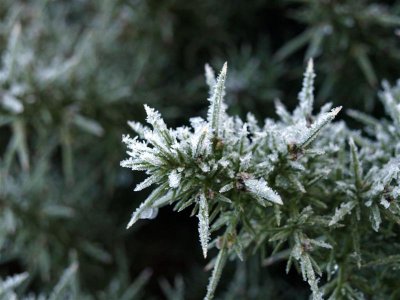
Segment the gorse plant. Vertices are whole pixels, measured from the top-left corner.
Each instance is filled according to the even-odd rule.
[[[280,101],[276,103],[276,111],[280,118],[279,122],[267,118],[261,127],[250,113],[245,120],[226,114],[224,85],[227,71],[226,63],[217,79],[211,68],[206,64],[206,81],[210,89],[208,116],[206,120],[200,117],[190,119],[191,125],[169,130],[158,112],[146,105],[147,121],[152,128],[133,122],[128,122],[138,137],[123,136],[123,142],[127,144],[129,158],[121,162],[122,166],[137,171],[144,171],[150,176],[135,187],[136,192],[152,185],[158,185],[132,215],[128,228],[140,219],[154,218],[159,208],[172,203],[177,212],[193,205],[192,216],[197,214],[201,247],[205,258],[209,248],[215,247],[220,250],[213,262],[213,268],[205,299],[212,299],[226,261],[236,257],[240,259],[259,252],[266,261],[274,261],[276,257],[287,259],[287,273],[293,264],[310,286],[313,299],[322,299],[325,294],[332,299],[349,298],[361,299],[368,295],[378,295],[371,287],[380,286],[379,295],[385,298],[399,292],[399,288],[393,284],[393,274],[384,274],[373,280],[372,273],[400,262],[400,257],[394,254],[399,245],[395,240],[399,220],[399,187],[400,165],[398,160],[399,148],[399,87],[391,89],[386,83],[380,96],[392,120],[379,122],[358,112],[350,111],[350,114],[366,123],[366,132],[371,139],[348,129],[344,122],[331,123],[342,107],[331,109],[330,103],[323,106],[318,114],[313,114],[314,76],[313,63],[310,59],[305,74],[297,108],[290,114]],[[390,245],[383,238],[391,239]],[[380,230],[384,221],[385,228]],[[368,240],[368,247],[363,246]],[[270,258],[265,256],[270,251]]]
[[[158,299],[164,294],[172,299],[202,297],[208,273],[199,274],[202,251],[216,268],[210,286],[211,293],[225,263],[217,292],[220,299],[298,299],[309,293],[308,283],[299,284],[302,268],[316,295],[322,293],[333,297],[398,298],[397,273],[399,247],[397,235],[398,209],[398,117],[399,87],[385,83],[378,97],[376,92],[380,77],[392,82],[399,73],[400,50],[398,46],[400,1],[344,0],[236,1],[234,6],[211,0],[138,0],[82,0],[55,1],[0,0],[0,299],[141,299]],[[197,220],[165,213],[157,221],[175,235],[169,237],[142,221],[128,234],[124,227],[132,194],[130,186],[145,174],[135,177],[128,169],[116,168],[125,145],[119,142],[126,119],[142,120],[144,113],[140,108],[144,102],[162,112],[165,124],[154,110],[146,108],[154,128],[130,124],[140,133],[133,143],[144,151],[130,150],[138,155],[136,167],[148,172],[151,178],[136,189],[154,183],[153,199],[138,210],[137,218],[154,218],[159,207],[172,201],[178,211],[190,206],[199,223],[201,252],[192,252],[190,225],[197,231]],[[347,111],[365,131],[352,131],[342,122],[329,122],[337,111],[325,105],[318,114],[311,106],[319,107],[328,97],[337,106],[360,109],[379,118],[387,111],[387,118],[380,120],[356,111]],[[202,62],[209,61],[214,66],[222,66],[225,59],[229,61],[229,77],[223,71],[219,80],[207,66],[210,108],[201,101],[207,89],[201,74]],[[311,57],[318,61],[315,100],[312,88],[314,77],[310,64],[297,108],[298,79],[303,71],[303,61]],[[279,120],[268,119],[261,125],[255,119],[275,116],[273,100],[283,98],[285,105],[275,102]],[[292,266],[288,277],[278,272],[286,261]],[[171,130],[191,116],[197,116],[187,126]],[[135,205],[145,199],[145,190],[135,194]],[[147,162],[141,166],[141,153]]]
[[[191,119],[191,128],[181,127],[174,130],[168,129],[158,113],[146,106],[147,121],[153,126],[153,130],[143,127],[136,123],[131,123],[132,127],[145,139],[147,143],[125,136],[123,141],[128,144],[130,158],[122,162],[122,166],[137,170],[145,170],[150,176],[134,189],[140,190],[155,183],[159,185],[133,215],[128,227],[140,218],[153,217],[158,208],[166,204],[176,202],[175,208],[179,211],[193,204],[199,220],[199,234],[204,256],[206,257],[210,233],[216,231],[221,232],[221,227],[225,227],[224,232],[210,243],[220,248],[210,281],[206,298],[212,298],[223,267],[228,256],[235,252],[239,258],[243,258],[243,252],[260,246],[265,238],[259,235],[266,229],[271,230],[271,220],[279,228],[285,206],[282,194],[289,187],[294,187],[292,193],[305,192],[306,186],[317,183],[325,175],[320,152],[309,147],[321,129],[335,117],[340,108],[327,112],[328,106],[310,123],[313,100],[313,67],[310,61],[304,80],[303,89],[299,96],[300,104],[293,114],[289,114],[281,104],[276,104],[282,121],[277,123],[267,119],[263,127],[259,127],[254,117],[249,114],[245,123],[239,118],[230,117],[225,113],[224,94],[224,86],[227,68],[225,64],[217,80],[210,67],[206,65],[206,77],[210,90],[210,104],[207,120],[199,118]],[[305,278],[309,281],[316,299],[319,294],[316,277],[310,256],[300,250],[305,239],[301,232],[293,232],[292,237],[294,244],[292,256],[301,264]],[[312,212],[311,207],[307,206],[303,211],[287,211],[295,223],[300,218],[304,224]],[[309,241],[318,245],[330,247],[327,243],[310,239]],[[299,156],[306,156],[304,160],[299,160]],[[283,239],[275,236],[276,241]]]

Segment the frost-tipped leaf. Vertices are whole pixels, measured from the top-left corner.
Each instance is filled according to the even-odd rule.
[[[199,224],[198,223],[199,235],[200,241],[203,253],[204,258],[208,257],[207,256],[208,244],[210,238],[209,225],[209,216],[208,205],[207,200],[204,194],[200,194],[198,201],[199,205],[199,210],[197,215]]]
[[[22,102],[11,94],[5,94],[1,96],[0,97],[0,106],[1,104],[3,108],[11,112],[12,113],[18,114],[23,112],[24,110],[24,106]]]
[[[396,86],[394,87],[390,87],[389,83],[385,81],[384,80],[383,86],[384,90],[379,94],[381,100],[384,105],[386,112],[392,119],[397,128],[400,128],[400,101],[399,97],[395,97],[400,95],[399,90],[400,92],[400,81],[398,81]]]
[[[214,298],[214,294],[219,281],[224,267],[226,262],[228,252],[225,246],[223,246],[220,250],[215,262],[211,277],[210,278],[209,283],[207,289],[207,293],[205,297],[204,296],[204,300],[211,300]]]
[[[319,281],[316,276],[310,256],[307,254],[303,254],[300,259],[300,264],[302,273],[304,278],[308,283],[310,286],[312,293],[312,299],[315,300],[322,300],[322,293],[319,288],[318,285],[318,281]]]
[[[292,257],[298,261],[300,265],[300,269],[302,274],[303,280],[308,282],[312,291],[312,300],[322,300],[322,294],[318,286],[318,282],[319,280],[316,276],[313,264],[313,260],[306,251],[304,251],[303,243],[308,241],[303,240],[299,234],[294,235],[295,244],[291,252],[290,257]],[[317,269],[317,273],[320,273],[319,268],[316,264],[315,266]],[[314,263],[315,265],[315,260]]]
[[[383,166],[381,172],[379,181],[384,185],[390,184],[391,181],[400,177],[400,157],[397,157],[390,159],[390,161]]]
[[[314,100],[314,80],[315,76],[313,60],[311,58],[308,62],[307,68],[305,73],[304,74],[302,89],[298,96],[299,102],[299,108],[303,116],[311,116]]]
[[[225,84],[227,69],[227,63],[225,63],[218,77],[216,84],[215,84],[213,93],[209,99],[210,103],[207,120],[210,125],[213,132],[218,137],[220,132],[220,127],[222,119],[225,109],[225,104],[223,103]]]
[[[298,140],[297,144],[302,148],[306,148],[316,137],[321,130],[329,123],[334,119],[341,109],[342,108],[341,106],[331,110],[329,113],[326,113],[319,117],[304,134],[302,134]]]
[[[280,117],[282,121],[288,124],[291,123],[292,119],[291,115],[288,111],[284,105],[280,100],[276,100],[275,103],[275,110],[276,114]]]
[[[354,201],[349,201],[351,202],[343,203],[341,204],[339,208],[336,208],[335,213],[330,222],[329,221],[329,226],[332,226],[336,224],[343,219],[346,215],[351,213],[353,209],[356,205],[356,202]]]
[[[320,240],[310,239],[308,240],[310,243],[310,244],[323,248],[330,249],[334,248],[328,243]]]
[[[136,133],[137,133],[140,138],[143,138],[144,136],[145,131],[150,129],[147,127],[142,125],[141,123],[133,121],[129,121],[127,122],[131,129]]]
[[[164,121],[161,117],[160,113],[149,106],[145,105],[145,108],[147,116],[146,121],[154,127],[154,133],[148,130],[144,130],[143,133],[144,138],[150,141],[154,145],[164,151],[167,152],[174,140]]]
[[[249,179],[244,181],[245,185],[249,192],[250,192],[257,196],[267,200],[268,201],[278,204],[282,205],[283,203],[281,197],[267,185],[266,181],[262,179],[257,180],[255,179]]]
[[[216,84],[216,80],[214,71],[209,64],[205,64],[205,74],[206,82],[209,88],[209,93],[211,97],[213,92],[213,91]]]
[[[4,281],[0,281],[0,296],[4,296],[4,294],[16,288],[29,277],[28,273],[25,272],[23,273],[7,277]]]
[[[196,128],[195,132],[190,139],[190,140],[192,155],[195,158],[201,155],[206,155],[210,152],[211,148],[211,143],[209,130],[208,125],[204,125],[204,126],[200,128]]]
[[[150,186],[155,183],[160,179],[159,176],[153,175],[147,178],[142,182],[136,185],[134,191],[140,191]]]
[[[162,129],[166,129],[166,126],[164,122],[161,117],[160,113],[147,105],[144,105],[145,110],[147,115],[146,121],[150,124],[155,128]]]

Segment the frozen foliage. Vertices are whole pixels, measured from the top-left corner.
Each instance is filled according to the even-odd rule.
[[[329,156],[339,150],[332,145],[337,133],[344,130],[339,125],[333,126],[331,137],[323,139],[318,147],[314,149],[313,142],[338,113],[340,108],[333,109],[329,112],[330,107],[324,107],[318,115],[312,116],[314,67],[310,61],[304,79],[303,89],[299,96],[300,104],[292,116],[281,104],[277,104],[277,112],[282,118],[281,122],[266,118],[264,127],[259,125],[253,116],[249,115],[244,121],[237,117],[228,116],[225,111],[224,90],[227,68],[225,63],[217,79],[211,67],[206,65],[206,81],[210,88],[209,105],[207,120],[198,117],[190,119],[191,127],[184,126],[173,129],[168,128],[158,112],[146,105],[147,120],[151,128],[130,121],[131,128],[136,131],[138,137],[123,136],[123,142],[127,145],[129,158],[121,162],[121,166],[138,171],[145,171],[150,176],[134,189],[140,190],[153,184],[157,186],[144,202],[134,212],[128,226],[132,226],[137,220],[155,216],[148,212],[165,205],[175,203],[175,210],[179,211],[193,204],[199,221],[199,234],[201,247],[205,258],[209,246],[210,232],[218,233],[211,244],[218,247],[220,252],[216,259],[205,299],[212,299],[227,257],[235,254],[242,259],[244,252],[249,252],[253,243],[257,248],[261,246],[257,232],[262,232],[278,225],[277,229],[289,226],[286,222],[301,222],[306,224],[312,213],[311,207],[306,208],[297,221],[296,213],[286,201],[293,201],[294,194],[306,195],[328,174],[333,162]],[[314,271],[313,259],[307,249],[299,254],[294,250],[300,248],[297,236],[306,236],[301,227],[293,232],[294,226],[285,236],[280,245],[285,241],[297,241],[292,255],[303,271],[304,278],[310,285],[314,299],[320,299],[322,294],[319,288],[317,275],[320,271]],[[330,245],[322,241],[316,241],[310,245],[331,249]],[[310,193],[308,202],[318,201]],[[286,225],[278,227],[282,220]],[[286,221],[282,215],[287,215]]]
[[[299,113],[303,114],[303,116],[307,117],[311,117],[313,107],[314,99],[314,79],[315,77],[313,60],[311,58],[308,63],[306,71],[304,75],[303,84],[302,90],[301,91],[298,96],[299,100],[299,105],[296,112],[294,113]]]
[[[132,126],[140,138],[122,137],[128,148],[128,158],[120,164],[133,170],[144,171],[150,176],[139,187],[158,185],[134,213],[128,227],[139,219],[147,217],[147,211],[172,203],[177,212],[194,205],[192,216],[197,213],[201,248],[205,258],[208,248],[216,247],[220,252],[210,264],[213,268],[205,299],[213,299],[225,262],[236,257],[241,260],[255,253],[260,253],[268,265],[279,259],[287,259],[287,273],[294,264],[310,287],[312,299],[364,299],[372,296],[383,299],[400,292],[396,276],[400,261],[396,252],[400,250],[396,228],[400,222],[399,198],[400,194],[400,80],[394,88],[385,82],[380,97],[390,119],[380,121],[356,111],[349,111],[350,116],[365,124],[364,132],[350,131],[344,122],[331,123],[342,107],[332,108],[330,103],[324,105],[318,114],[313,115],[314,72],[311,60],[305,72],[302,89],[299,95],[299,105],[291,114],[280,101],[276,102],[276,111],[281,120],[266,119],[261,126],[250,113],[245,120],[226,114],[224,100],[224,83],[226,76],[226,63],[216,80],[212,68],[206,64],[206,79],[210,89],[210,103],[207,121],[199,117],[190,119],[190,125],[169,130],[158,112],[145,106],[151,128],[137,125]],[[380,275],[383,268],[396,267],[396,271]],[[378,288],[370,289],[367,282],[373,282]],[[267,251],[272,251],[270,258],[264,256]],[[382,243],[382,237],[391,242]]]
[[[218,137],[220,133],[220,127],[223,120],[224,115],[225,111],[225,106],[223,100],[225,92],[225,84],[227,69],[227,63],[225,63],[221,71],[220,75],[219,75],[215,84],[213,84],[212,79],[212,73],[209,69],[211,68],[206,66],[206,70],[208,69],[208,72],[206,71],[207,79],[210,89],[215,90],[209,94],[211,94],[209,101],[210,101],[210,105],[208,113],[208,118],[207,118],[209,126],[211,127],[213,131],[215,136]]]
[[[12,276],[8,277],[4,280],[0,280],[0,299],[17,299],[17,294],[13,292],[17,287],[23,283],[28,277],[29,275],[26,273],[22,273]]]
[[[299,135],[301,136],[297,139],[297,143],[301,148],[305,148],[314,140],[321,129],[327,124],[332,121],[339,112],[341,109],[341,107],[336,107],[338,108],[333,109],[328,113],[326,113],[322,115],[312,124],[308,130],[304,131],[304,133]]]
[[[198,211],[199,231],[199,236],[204,258],[208,257],[207,256],[208,244],[210,236],[209,229],[209,218],[208,205],[207,200],[204,194],[200,194],[198,198],[198,204],[199,208]]]
[[[283,204],[280,196],[275,192],[266,184],[265,180],[262,179],[258,180],[250,179],[244,181],[245,185],[249,192],[253,193],[254,195],[265,199],[274,203],[282,205]],[[261,201],[262,205],[264,205],[265,204]]]

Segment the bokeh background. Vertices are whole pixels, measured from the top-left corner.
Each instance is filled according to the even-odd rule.
[[[126,157],[121,140],[122,133],[129,133],[128,120],[144,121],[144,102],[160,111],[170,126],[186,124],[189,117],[206,114],[207,90],[203,76],[205,62],[218,69],[228,61],[227,100],[230,113],[243,116],[250,110],[260,119],[274,116],[274,100],[278,98],[290,108],[296,104],[304,67],[309,58],[314,58],[317,74],[317,107],[328,101],[380,117],[382,108],[375,98],[382,78],[393,82],[400,74],[400,1],[336,0],[255,0],[251,1],[175,0],[25,0],[0,0],[0,276],[4,280],[11,275],[24,273],[14,289],[15,295],[59,299],[202,299],[208,276],[197,238],[197,222],[189,213],[177,214],[163,208],[156,220],[138,222],[131,231],[125,229],[131,213],[149,191],[134,193],[133,188],[144,176],[121,168],[118,163]],[[285,275],[284,264],[262,266],[256,256],[246,262],[228,265],[219,290],[219,299],[308,299],[308,287],[295,272]],[[0,297],[4,297],[4,283]]]

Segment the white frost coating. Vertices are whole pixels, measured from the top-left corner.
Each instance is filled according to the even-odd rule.
[[[191,127],[195,129],[195,131],[199,128],[209,125],[207,123],[203,118],[199,117],[193,117],[189,119],[189,120]]]
[[[24,111],[24,107],[20,100],[13,96],[8,94],[4,94],[2,98],[0,98],[0,102],[4,108],[13,113],[18,114],[23,112]]]
[[[400,107],[396,100],[392,90],[387,82],[384,82],[383,87],[384,87],[384,91],[380,93],[380,97],[385,107],[385,111],[389,114],[394,122],[397,126],[400,126]]]
[[[240,168],[242,171],[246,171],[250,166],[250,163],[252,158],[252,154],[250,153],[247,154],[243,157],[240,158]]]
[[[315,76],[313,60],[311,58],[308,62],[307,68],[305,73],[304,74],[303,84],[302,89],[298,96],[299,102],[299,108],[303,114],[304,115],[302,116],[311,115],[314,99],[314,80]]]
[[[309,284],[312,291],[313,296],[313,300],[322,300],[322,294],[318,287],[318,281],[320,281],[316,278],[314,270],[310,259],[308,255],[302,255],[300,262],[302,273],[306,276],[308,284]]]
[[[136,185],[134,191],[140,191],[150,186],[158,181],[158,176],[153,175],[147,178],[142,182]]]
[[[221,193],[227,192],[228,191],[234,188],[234,184],[232,183],[230,183],[225,185],[218,191]]]
[[[281,197],[274,191],[269,187],[264,179],[254,180],[256,179],[249,179],[244,181],[246,188],[252,193],[271,202],[282,205],[283,203]]]
[[[228,252],[226,247],[221,248],[215,262],[211,277],[210,278],[209,283],[207,287],[207,293],[205,297],[204,296],[204,300],[211,300],[214,298],[214,294],[218,283],[220,279],[222,272],[224,266],[226,261]]]
[[[0,283],[0,290],[1,292],[5,292],[12,289],[16,288],[18,286],[24,281],[28,278],[29,274],[26,272],[12,276],[7,277],[5,280]]]
[[[127,122],[129,126],[129,127],[141,137],[143,138],[144,136],[144,132],[149,129],[148,128],[140,123],[135,121],[129,121]]]
[[[209,87],[209,91],[210,95],[211,96],[216,83],[215,73],[213,69],[211,68],[209,64],[205,64],[205,74],[206,82]]]
[[[201,162],[199,165],[200,169],[205,173],[211,172],[209,171],[211,170],[209,164],[205,163],[206,162]]]
[[[206,155],[210,152],[211,148],[211,145],[208,127],[207,125],[206,125],[201,128],[197,128],[197,129],[190,139],[190,143],[192,151],[192,157],[197,157],[200,155]]]
[[[387,201],[383,196],[380,201],[380,204],[386,209],[388,209],[390,207],[390,203],[391,202]]]
[[[295,239],[295,244],[292,250],[290,255],[297,260],[300,264],[300,269],[302,274],[303,280],[308,282],[312,291],[313,296],[312,299],[315,300],[322,300],[322,293],[318,287],[318,283],[319,279],[317,279],[311,260],[309,256],[303,249],[302,243],[304,240],[299,237],[296,233],[294,237]],[[289,270],[287,267],[287,272]],[[307,240],[310,241],[312,240]]]
[[[154,154],[149,152],[146,152],[141,155],[141,157],[137,160],[143,163],[152,164],[150,165],[156,166],[160,166],[164,163],[163,162],[159,157]]]
[[[276,100],[275,103],[275,110],[276,114],[280,117],[282,121],[286,123],[290,123],[292,118],[290,114],[284,105],[280,100]]]
[[[218,162],[223,168],[227,168],[229,165],[230,164],[229,160],[225,159],[226,158],[221,158]]]
[[[330,244],[323,241],[311,239],[309,239],[309,242],[314,245],[320,247],[328,249],[332,249],[333,248]]]
[[[178,188],[180,184],[181,178],[181,174],[179,173],[175,170],[174,170],[169,174],[168,178],[169,182],[169,186],[172,188]]]
[[[198,217],[199,225],[198,223],[199,236],[202,249],[204,258],[208,257],[207,256],[208,244],[210,238],[209,227],[209,218],[208,205],[207,200],[204,194],[200,194],[199,199],[199,211],[197,217]]]
[[[336,152],[342,149],[335,144],[343,145],[345,127],[334,123],[313,150],[307,147],[316,137],[319,131],[335,117],[340,108],[330,111],[326,106],[318,116],[310,116],[313,99],[313,69],[310,61],[303,83],[303,90],[299,95],[301,103],[294,115],[278,104],[278,111],[283,121],[276,122],[272,119],[267,119],[262,127],[258,126],[254,117],[250,116],[247,124],[239,118],[226,115],[223,100],[226,68],[223,69],[217,83],[210,67],[206,67],[207,82],[211,87],[208,119],[192,118],[189,125],[168,130],[159,113],[146,106],[147,121],[154,126],[143,127],[133,122],[130,126],[141,134],[141,141],[125,136],[129,158],[121,164],[134,170],[144,170],[150,177],[136,188],[141,189],[153,182],[157,184],[156,190],[134,213],[128,227],[139,219],[156,217],[158,207],[175,203],[178,212],[195,203],[197,212],[199,237],[203,255],[206,256],[210,240],[210,224],[212,220],[216,229],[226,221],[225,214],[237,208],[235,203],[229,199],[231,193],[245,193],[247,197],[265,207],[271,203],[282,205],[282,199],[275,191],[283,191],[289,184],[301,192],[331,172]],[[321,240],[309,240],[299,231],[289,261],[297,260],[304,276],[312,288],[314,300],[321,296],[317,285],[320,272],[306,246],[316,246],[328,249],[332,246]],[[245,231],[236,233],[241,235],[231,244],[228,227],[227,233],[218,240],[221,251],[217,259],[208,289],[206,299],[210,299],[213,295],[227,255],[234,251],[240,256],[241,249],[245,250],[249,245]],[[372,181],[371,188],[382,192],[385,186],[381,183],[381,178],[391,178],[398,171],[391,167],[385,171],[377,167],[371,174],[376,173],[380,176],[365,176],[365,181]],[[353,201],[339,206],[329,225],[335,224],[352,211],[358,202]],[[355,199],[355,191],[350,187],[353,182],[347,175],[337,183],[338,191],[344,190],[343,196],[351,200]],[[383,153],[374,152],[374,157],[369,157],[369,152],[360,152],[360,158],[367,157],[368,166],[372,161],[389,161],[381,159]],[[262,209],[278,221],[281,216],[279,205]],[[311,208],[302,210],[299,223],[313,220]],[[381,195],[363,189],[361,194],[364,200],[364,192],[372,201],[371,207]],[[294,154],[301,153],[303,159],[291,160],[300,156],[286,156],[293,148]],[[387,136],[383,134],[376,139],[376,144],[388,140]],[[277,175],[275,181],[267,181],[273,171]],[[363,209],[369,211],[376,225],[377,216],[372,214],[372,208]],[[393,197],[391,189],[386,189],[387,197]],[[242,221],[234,216],[230,224]],[[323,155],[323,151],[328,155],[321,159],[316,155]],[[400,147],[392,153],[400,154]],[[286,163],[281,164],[282,157]]]
[[[163,136],[156,131],[154,131],[146,130],[144,133],[144,138],[147,140],[158,149],[163,152],[166,153],[170,153],[170,145],[167,145]],[[167,130],[163,131],[166,132],[166,131]]]
[[[356,202],[354,201],[349,201],[351,202],[343,203],[340,206],[340,208],[336,208],[335,213],[330,222],[329,225],[330,226],[334,225],[343,219],[347,214],[351,213],[352,209],[356,206]]]
[[[342,108],[341,106],[333,109],[328,113],[326,113],[319,117],[316,122],[313,123],[309,129],[302,134],[301,134],[299,140],[298,138],[297,143],[301,148],[305,148],[314,140],[321,129],[330,122],[332,121]]]
[[[147,116],[146,120],[147,122],[155,127],[162,127],[163,129],[167,127],[161,117],[160,113],[154,109],[145,104],[144,106]]]
[[[397,199],[398,197],[399,199],[400,193],[400,186],[396,186],[398,187],[394,187],[392,191],[392,194],[393,198]]]
[[[208,122],[209,123],[214,134],[218,136],[220,132],[220,124],[222,120],[222,117],[225,111],[225,106],[223,102],[226,75],[227,71],[227,63],[225,63],[219,75],[212,94],[209,100],[210,101],[210,105],[207,118]]]
[[[385,185],[389,184],[391,180],[400,176],[400,158],[393,158],[382,168],[381,175],[381,181],[383,185]]]

